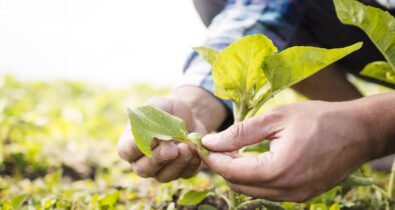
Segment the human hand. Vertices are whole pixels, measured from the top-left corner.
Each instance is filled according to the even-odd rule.
[[[189,178],[199,171],[202,164],[200,158],[192,147],[185,143],[178,143],[174,141],[154,141],[153,146],[153,156],[150,158],[143,155],[137,147],[133,138],[130,125],[127,125],[120,138],[118,144],[118,152],[121,158],[122,158],[130,163],[135,173],[142,177],[153,177],[162,182],[167,182],[179,178]],[[190,132],[198,132],[205,135],[207,133],[202,123],[194,118],[190,109],[184,102],[174,97],[155,97],[149,100],[147,104],[167,112],[184,120],[186,124],[187,128]]]
[[[327,102],[313,101],[311,102],[298,103],[277,108],[261,116],[254,117],[246,121],[235,124],[223,132],[203,138],[203,145],[212,151],[207,157],[202,157],[208,167],[225,178],[232,190],[254,197],[264,198],[276,201],[289,201],[302,202],[331,188],[343,180],[363,163],[377,156],[379,147],[369,141],[373,138],[368,130],[373,127],[366,118],[363,108],[354,101],[350,102]],[[234,152],[245,146],[257,143],[265,139],[270,140],[270,151],[254,156],[243,156]]]

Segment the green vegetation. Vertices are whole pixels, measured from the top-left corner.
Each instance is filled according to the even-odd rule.
[[[199,192],[210,191],[199,205],[199,209],[210,209],[210,205],[218,209],[226,209],[226,203],[220,195],[225,195],[228,188],[222,179],[217,176],[203,171],[191,179],[174,181],[170,183],[160,184],[151,179],[143,179],[131,172],[130,165],[120,159],[116,152],[116,142],[127,120],[125,106],[134,107],[144,102],[151,96],[168,94],[170,88],[154,88],[148,85],[139,85],[119,90],[114,90],[79,82],[22,82],[7,76],[0,78],[0,135],[0,209],[52,209],[192,209],[196,207],[180,206],[179,200],[186,200],[185,195],[192,190]],[[360,187],[349,189],[338,186],[325,194],[304,204],[282,203],[283,209],[302,209],[307,207],[318,209],[323,206],[328,209],[332,205],[350,209],[384,209],[384,198],[372,188]],[[273,107],[305,99],[290,90],[284,90],[266,103],[261,110],[267,110]],[[371,172],[366,166],[363,170],[365,176],[372,177],[378,186],[385,187],[389,180],[389,174]],[[381,87],[358,83],[369,94],[389,90]],[[22,208],[17,207],[23,199]],[[254,209],[250,206],[242,209]],[[241,200],[248,200],[243,195]]]
[[[308,209],[312,210],[363,209],[395,209],[395,174],[376,172],[365,166],[344,182],[325,193],[305,203],[276,203],[264,200],[254,200],[242,195],[228,196],[228,188],[225,182],[215,174],[203,171],[193,178],[160,184],[154,180],[140,178],[132,172],[129,165],[120,159],[116,153],[116,141],[127,120],[124,107],[134,107],[145,102],[150,96],[163,95],[169,93],[169,88],[157,88],[147,85],[137,85],[129,88],[114,90],[81,82],[20,82],[9,76],[0,77],[0,164],[0,209],[197,209],[201,210],[226,209],[232,205],[241,209]],[[305,99],[285,88],[307,77],[360,47],[359,43],[345,48],[329,50],[309,47],[293,47],[278,53],[274,45],[265,36],[251,36],[238,41],[222,52],[206,48],[196,48],[214,68],[214,78],[216,82],[216,96],[235,101],[235,120],[239,121],[280,105]],[[357,26],[365,30],[385,56],[386,60],[368,65],[363,72],[367,75],[393,83],[394,59],[394,19],[388,14],[377,9],[365,6],[353,0],[335,0],[336,8],[340,19],[345,23]],[[137,132],[144,130],[140,135],[142,152],[149,156],[152,136],[165,140],[176,139],[200,146],[201,135],[194,133],[188,135],[182,121],[163,112],[149,107],[141,107],[129,110],[130,120],[142,123]],[[366,95],[390,90],[353,79],[355,83]],[[265,142],[244,149],[243,152],[254,153],[266,151],[270,146]],[[159,126],[153,121],[143,121],[139,118],[148,114],[166,121],[167,127]],[[226,69],[230,69],[232,74],[224,73]],[[143,123],[150,123],[150,129]],[[371,24],[377,27],[374,31]]]
[[[391,16],[391,14],[374,7],[366,6],[354,0],[334,0],[338,17],[344,24],[352,25],[358,27],[364,31],[383,55],[386,61],[377,61],[369,64],[362,70],[361,74],[367,76],[372,77],[395,85],[395,18]]]

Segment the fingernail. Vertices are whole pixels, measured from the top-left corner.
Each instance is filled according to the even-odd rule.
[[[206,146],[212,145],[218,138],[218,134],[211,134],[204,136],[202,139],[202,144]]]

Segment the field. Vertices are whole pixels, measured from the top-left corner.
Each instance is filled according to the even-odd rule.
[[[171,91],[170,87],[155,87],[145,84],[138,84],[124,89],[111,89],[83,82],[58,81],[46,82],[39,81],[21,82],[10,76],[0,77],[0,208],[5,209],[197,209],[197,207],[181,207],[177,205],[177,198],[189,189],[200,190],[214,188],[218,192],[226,192],[227,188],[223,180],[207,170],[188,180],[180,180],[160,185],[154,180],[140,178],[131,171],[130,166],[119,158],[116,152],[117,139],[127,121],[126,108],[140,105],[151,96],[165,95]],[[370,187],[360,187],[345,191],[344,187],[337,187],[326,194],[303,204],[284,203],[284,209],[330,209],[338,209],[337,206],[347,209],[360,209],[367,206],[371,209],[382,209],[386,205],[378,192]],[[268,110],[272,107],[305,99],[289,90],[285,90],[269,102],[262,111]],[[373,176],[379,186],[385,186],[388,180],[388,174],[373,172],[367,167],[363,167],[364,176]],[[384,88],[354,81],[366,95],[389,90]],[[209,196],[203,202],[215,206],[219,209],[226,209],[226,203],[218,197]]]

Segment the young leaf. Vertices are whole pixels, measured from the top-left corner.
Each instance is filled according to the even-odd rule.
[[[27,196],[23,194],[18,196],[17,196],[13,198],[12,197],[11,204],[14,210],[15,209],[20,209],[26,199]]]
[[[359,2],[354,0],[334,0],[335,5],[338,18],[339,18],[342,23],[359,27],[365,32],[384,56],[388,62],[392,69],[395,69],[395,18],[391,16],[388,12],[383,11],[377,8],[366,6]]]
[[[271,55],[277,51],[277,48],[273,45],[272,41],[263,35],[254,35],[250,36],[247,36],[235,42],[223,50],[218,57],[213,67],[213,75],[215,86],[215,95],[223,99],[229,99],[233,101],[237,104],[240,104],[243,100],[247,101],[249,98],[253,97],[258,90],[267,82],[267,80],[261,69],[262,63],[267,56]]]
[[[271,85],[272,95],[276,94],[277,92],[294,84],[312,75],[320,70],[337,61],[349,54],[361,48],[362,43],[358,43],[344,48],[332,49],[328,49],[312,47],[292,47],[285,50],[280,53],[267,57],[263,64],[263,70]]]
[[[201,141],[203,137],[203,135],[199,133],[194,132],[189,134],[188,133],[187,139],[196,145],[200,153],[201,153],[205,156],[207,156],[209,152],[208,151],[202,144]]]
[[[395,84],[395,69],[392,69],[390,65],[386,62],[382,61],[376,61],[378,62],[373,62],[369,64],[361,71],[361,75],[362,75],[374,78],[393,84]]]
[[[193,48],[196,52],[200,54],[205,60],[213,66],[218,57],[220,53],[220,52],[214,49],[209,48],[205,47],[195,47],[197,48]]]
[[[173,139],[182,141],[187,139],[187,135],[188,133],[184,121],[163,111],[162,111],[151,106],[143,106],[135,109],[128,109],[128,113],[129,117],[131,123],[132,133],[135,139],[136,144],[143,154],[147,156],[152,156],[151,145],[153,138],[157,138],[161,140],[169,140]]]
[[[178,205],[185,206],[194,206],[198,204],[203,201],[206,196],[212,191],[210,190],[199,191],[191,190],[181,196],[177,202]]]

